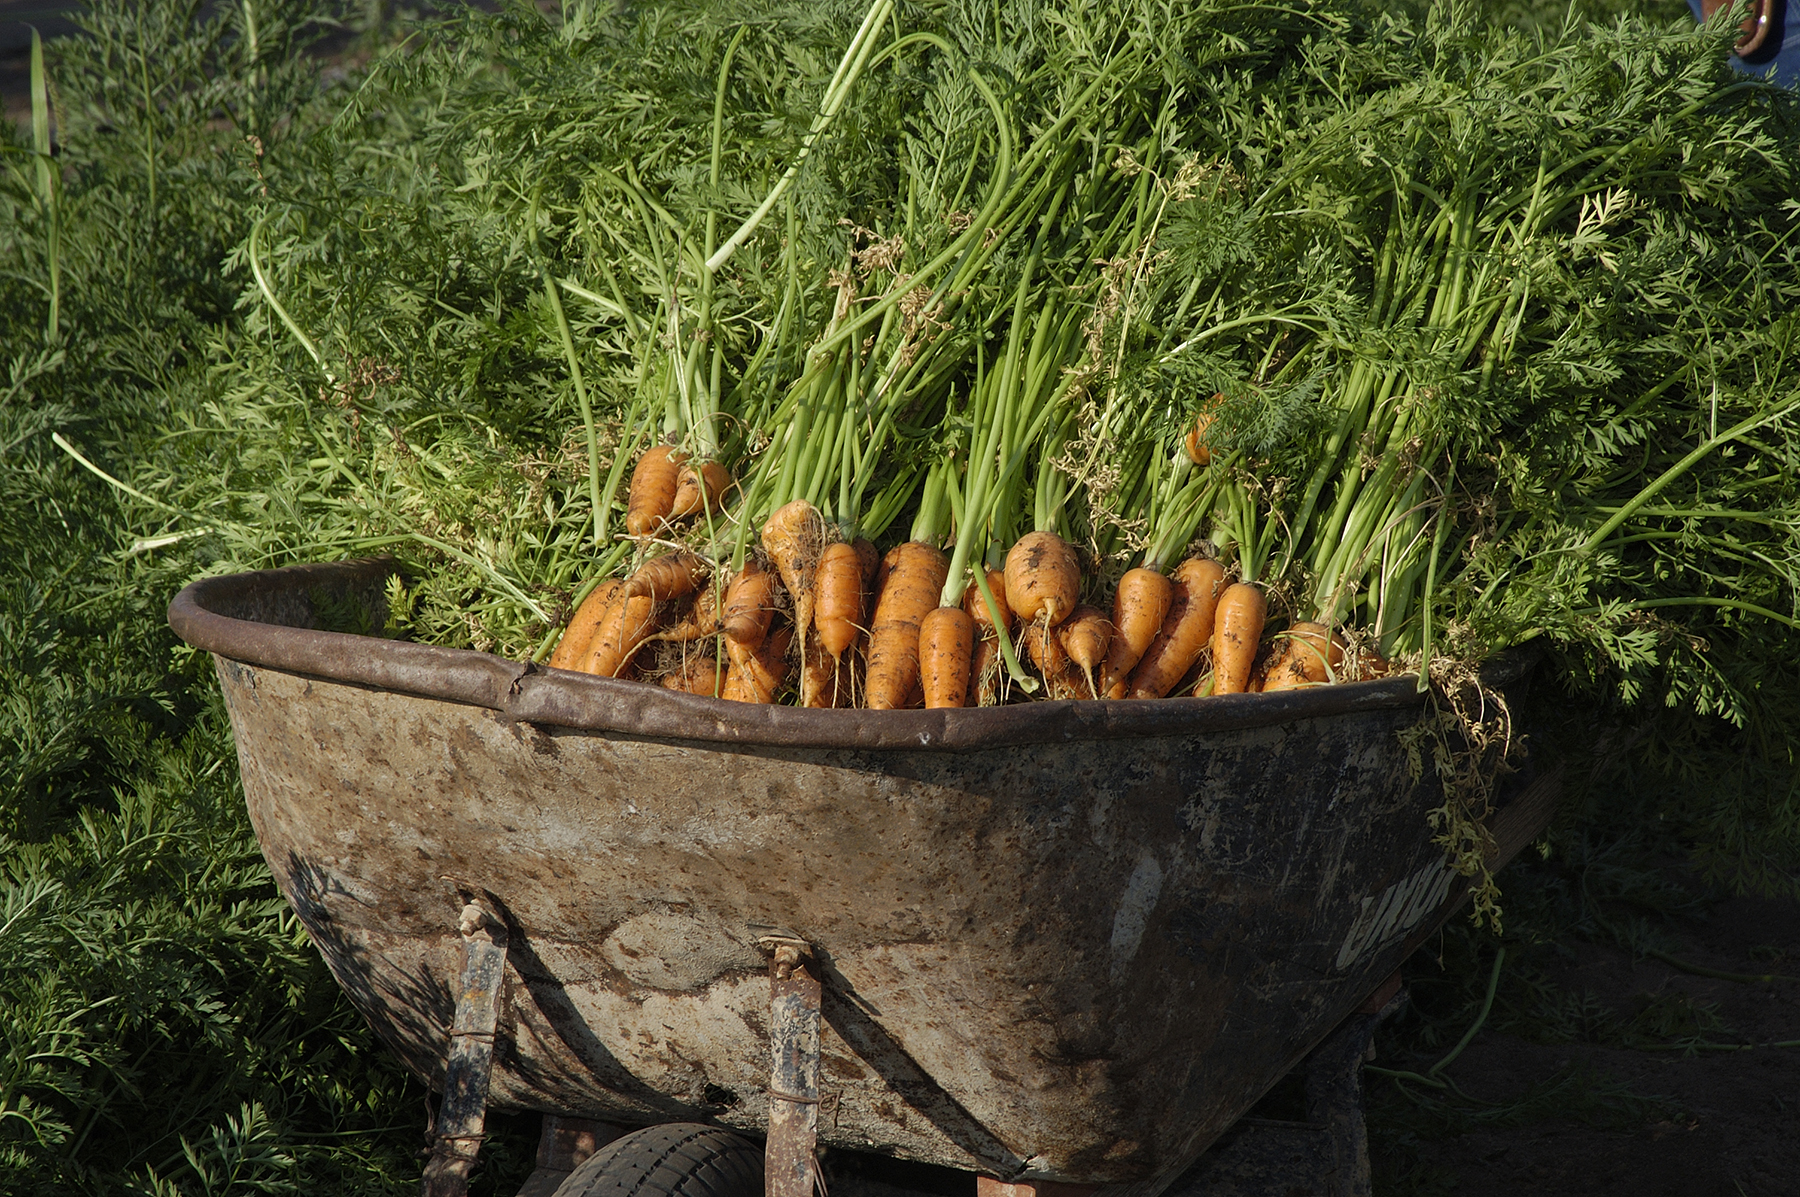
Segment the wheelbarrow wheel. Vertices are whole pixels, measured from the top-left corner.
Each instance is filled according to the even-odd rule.
[[[763,1190],[763,1148],[731,1132],[700,1124],[678,1123],[647,1127],[610,1142],[570,1173],[553,1197],[761,1197]]]

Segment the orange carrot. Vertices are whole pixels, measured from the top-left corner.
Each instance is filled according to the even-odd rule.
[[[1134,700],[1165,697],[1189,670],[1207,645],[1214,628],[1214,616],[1224,572],[1216,562],[1198,557],[1185,560],[1171,576],[1172,601],[1161,629],[1130,675],[1127,694]]]
[[[1078,605],[1057,631],[1064,650],[1071,661],[1080,668],[1087,682],[1088,697],[1099,697],[1094,678],[1094,668],[1107,659],[1110,642],[1114,635],[1113,625],[1101,610],[1089,605]]]
[[[974,621],[979,632],[985,636],[993,636],[993,617],[979,587],[971,584],[964,592],[963,606]],[[992,594],[1003,625],[1010,631],[1013,624],[1012,613],[1007,603],[1005,577],[1002,570],[987,569],[985,574],[989,590]]]
[[[1170,580],[1151,568],[1139,567],[1126,572],[1119,581],[1113,604],[1113,634],[1102,673],[1102,687],[1106,698],[1118,699],[1126,696],[1130,673],[1155,639],[1167,616],[1173,596]]]
[[[655,635],[653,639],[660,641],[677,642],[687,642],[716,634],[720,629],[717,613],[717,592],[712,586],[705,586],[698,590],[680,621]]]
[[[915,541],[900,544],[887,554],[888,578],[877,599],[871,623],[865,705],[872,710],[901,709],[919,678],[919,626],[927,614],[936,608],[948,571],[948,559],[930,544]]]
[[[1262,692],[1275,692],[1324,683],[1336,676],[1340,676],[1344,657],[1342,641],[1323,625],[1315,622],[1303,621],[1294,624],[1287,631],[1282,645],[1266,672]]]
[[[670,518],[677,518],[718,511],[723,504],[725,492],[733,485],[732,475],[720,462],[706,461],[697,468],[686,464],[681,467],[671,505]]]
[[[1076,700],[1090,698],[1090,691],[1083,673],[1072,660],[1065,659],[1063,670],[1053,678],[1048,679],[1048,698],[1055,700]]]
[[[890,550],[888,554],[882,556],[877,563],[876,567],[870,580],[865,586],[865,592],[870,598],[870,602],[877,602],[880,594],[886,587],[894,551]]]
[[[1023,535],[1008,553],[1005,565],[1005,587],[1008,606],[1016,619],[1028,621],[1042,617],[1051,627],[1060,624],[1072,611],[1079,600],[1080,578],[1079,563],[1073,548],[1052,532],[1035,531]]]
[[[1392,669],[1391,663],[1372,648],[1365,648],[1357,654],[1355,662],[1354,680],[1363,680],[1387,677]]]
[[[816,568],[819,555],[823,551],[825,530],[822,516],[811,504],[802,499],[789,503],[770,515],[761,533],[762,544],[770,559],[776,566],[784,584],[795,597],[810,589],[810,576]]]
[[[839,660],[833,678],[833,707],[852,708],[862,706],[866,688],[868,631],[860,629],[855,643]]]
[[[658,602],[694,592],[707,572],[707,563],[696,554],[681,551],[647,560],[628,580],[625,593],[627,597],[646,595]]]
[[[793,629],[785,624],[768,633],[760,645],[753,650],[728,639],[726,645],[731,662],[721,696],[736,701],[770,703],[785,678],[789,667],[787,657],[793,634]]]
[[[577,668],[583,671],[610,677],[625,676],[625,667],[656,628],[656,604],[648,595],[626,596],[622,586],[610,602],[605,616],[585,656]]]
[[[663,688],[713,697],[720,689],[721,678],[717,660],[713,656],[696,654],[684,658],[675,669],[664,675],[661,682]]]
[[[879,588],[876,584],[877,575],[881,565],[881,554],[874,544],[866,538],[859,537],[851,543],[857,555],[861,570],[862,586],[865,595],[876,593]]]
[[[636,536],[648,535],[667,520],[672,510],[681,465],[687,455],[667,445],[657,445],[646,451],[634,468],[628,491],[626,526],[628,534]]]
[[[1239,582],[1227,587],[1218,600],[1212,642],[1215,695],[1244,693],[1254,665],[1266,614],[1266,601],[1259,586]]]
[[[821,555],[815,577],[815,599],[814,620],[822,642],[832,658],[838,658],[854,642],[863,617],[862,565],[856,547],[840,542],[827,547]]]
[[[772,514],[765,523],[761,536],[763,546],[793,600],[795,635],[803,639],[812,626],[815,599],[814,576],[820,555],[825,547],[825,527],[822,515],[807,501],[801,499],[790,502]]]
[[[722,622],[724,634],[729,640],[752,648],[761,643],[767,632],[775,610],[774,593],[775,576],[763,568],[755,559],[751,557],[728,589]]]
[[[1223,399],[1223,394],[1216,394],[1203,407],[1197,415],[1185,439],[1185,450],[1189,458],[1196,464],[1203,466],[1209,464],[1212,454],[1207,438],[1216,417],[1214,410]]]
[[[984,637],[977,640],[974,646],[970,670],[970,690],[965,706],[997,706],[1001,664],[997,638]]]
[[[1041,623],[1035,623],[1024,628],[1020,634],[1019,641],[1046,682],[1053,682],[1064,673],[1069,664],[1068,657],[1054,629],[1047,628]]]
[[[1083,684],[1083,675],[1064,650],[1058,629],[1047,628],[1042,622],[1028,625],[1020,634],[1020,642],[1037,668],[1046,685],[1045,697],[1055,700],[1084,698],[1089,694]]]
[[[927,613],[921,623],[919,633],[919,666],[926,709],[964,706],[968,692],[975,632],[974,621],[961,608],[940,606]]]
[[[810,708],[830,708],[836,706],[839,688],[836,684],[837,666],[840,660],[828,651],[816,626],[807,633],[801,656],[800,697],[801,705]]]
[[[547,662],[553,668],[575,669],[585,655],[606,613],[607,607],[622,583],[609,579],[599,582],[587,596],[571,618]]]

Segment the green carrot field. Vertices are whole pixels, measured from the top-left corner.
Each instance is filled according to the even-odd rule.
[[[1094,188],[1185,187],[1163,240],[1107,243],[1108,256],[1155,248],[1181,283],[1145,292],[1145,332],[1105,334],[1148,411],[1174,393],[1267,394],[1222,412],[1227,445],[1271,480],[1306,478],[1326,433],[1309,403],[1352,389],[1341,347],[1379,342],[1443,398],[1406,444],[1467,462],[1469,556],[1414,569],[1434,610],[1402,645],[1415,656],[1531,641],[1545,650],[1533,734],[1565,762],[1569,798],[1551,834],[1498,879],[1498,907],[1479,927],[1460,920],[1414,964],[1415,1008],[1382,1042],[1406,1078],[1370,1079],[1382,1192],[1454,1191],[1409,1160],[1437,1138],[1546,1116],[1620,1124],[1662,1117],[1667,1100],[1644,1086],[1584,1075],[1497,1103],[1471,1100],[1429,1070],[1479,1017],[1531,1042],[1594,1042],[1647,1052],[1729,1039],[1719,1015],[1591,1010],[1550,963],[1598,944],[1637,959],[1674,957],[1673,922],[1719,902],[1800,896],[1799,553],[1800,104],[1726,68],[1729,33],[1697,30],[1681,5],[1318,6],[901,4],[895,21],[931,30],[983,73],[938,75],[895,54],[881,85],[859,87],[704,310],[737,375],[656,354],[660,299],[632,279],[683,277],[676,225],[721,240],[756,208],[804,140],[867,6],[746,0],[405,15],[289,2],[102,1],[32,62],[26,121],[0,127],[0,1193],[186,1194],[416,1192],[429,1095],[384,1057],[277,895],[250,831],[211,662],[173,639],[163,609],[195,576],[385,552],[407,561],[418,584],[391,595],[395,627],[416,638],[525,658],[541,653],[609,552],[607,494],[687,369],[712,404],[679,410],[747,460],[775,461],[755,431],[806,356],[769,330],[826,326],[830,272],[911,269],[864,258],[884,217],[974,207],[1007,148],[987,132],[1003,107],[1026,142],[1051,130],[1095,30],[1123,26],[1174,48],[1120,94],[1189,99],[1143,115],[1145,176],[1086,175]],[[1466,213],[1530,212],[1531,294],[1466,298],[1467,326],[1505,365],[1483,375],[1364,301],[1362,265],[1386,187]],[[896,435],[880,474],[832,476],[830,496],[898,539],[930,514],[915,492],[966,428],[947,417]],[[1201,279],[1237,311],[1291,313],[1316,339],[1277,350],[1233,325],[1180,361],[1150,356],[1195,313]],[[984,355],[1023,301],[1028,256],[1002,238],[966,302],[986,320],[963,348]],[[476,1191],[512,1194],[529,1169],[536,1118],[496,1116]],[[765,468],[771,493],[800,494],[824,464]],[[919,217],[919,270],[963,231]],[[1279,542],[1253,503],[1232,517],[1242,544]],[[739,81],[727,130],[719,63],[730,51]],[[1280,177],[1288,198],[1258,208],[1249,185]],[[1034,459],[1038,506],[1061,480]]]

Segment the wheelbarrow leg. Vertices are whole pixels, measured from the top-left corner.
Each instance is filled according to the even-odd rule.
[[[821,983],[807,962],[808,948],[803,942],[784,938],[764,938],[764,948],[772,951],[770,1024],[772,1064],[769,1090],[769,1122],[765,1153],[765,1197],[812,1197],[815,1182],[820,1042]]]
[[[466,1197],[469,1175],[475,1163],[483,1133],[508,935],[504,922],[471,902],[463,907],[458,925],[464,940],[464,961],[451,1029],[443,1096],[435,1123],[434,1140],[424,1174],[422,1197]]]
[[[1370,1197],[1372,1184],[1364,1108],[1363,1064],[1373,1056],[1372,1041],[1377,1026],[1404,1000],[1400,995],[1400,975],[1398,971],[1323,1043],[1308,1060],[1304,1081],[1308,1121],[1327,1130],[1337,1180],[1336,1197]]]
[[[1245,1117],[1165,1191],[1164,1197],[1287,1197],[1298,1192],[1327,1197],[1371,1197],[1371,1180],[1363,1102],[1362,1066],[1370,1057],[1373,1034],[1380,1023],[1406,1001],[1397,972],[1310,1054],[1300,1068],[1306,1096],[1307,1122]]]

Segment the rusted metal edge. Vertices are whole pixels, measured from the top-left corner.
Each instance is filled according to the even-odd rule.
[[[309,593],[368,587],[400,569],[395,561],[382,558],[296,566],[203,579],[189,584],[172,600],[167,617],[174,632],[190,645],[236,661],[339,682],[484,707],[532,724],[663,739],[797,748],[966,750],[1038,743],[1189,735],[1270,726],[1364,711],[1416,708],[1424,702],[1412,677],[1352,683],[1276,694],[1133,701],[1045,701],[998,707],[907,711],[828,710],[741,703],[503,659],[491,654],[235,618],[228,613],[280,595],[296,608],[310,610]],[[1532,654],[1513,652],[1483,673],[1487,685],[1504,686],[1527,672]]]

